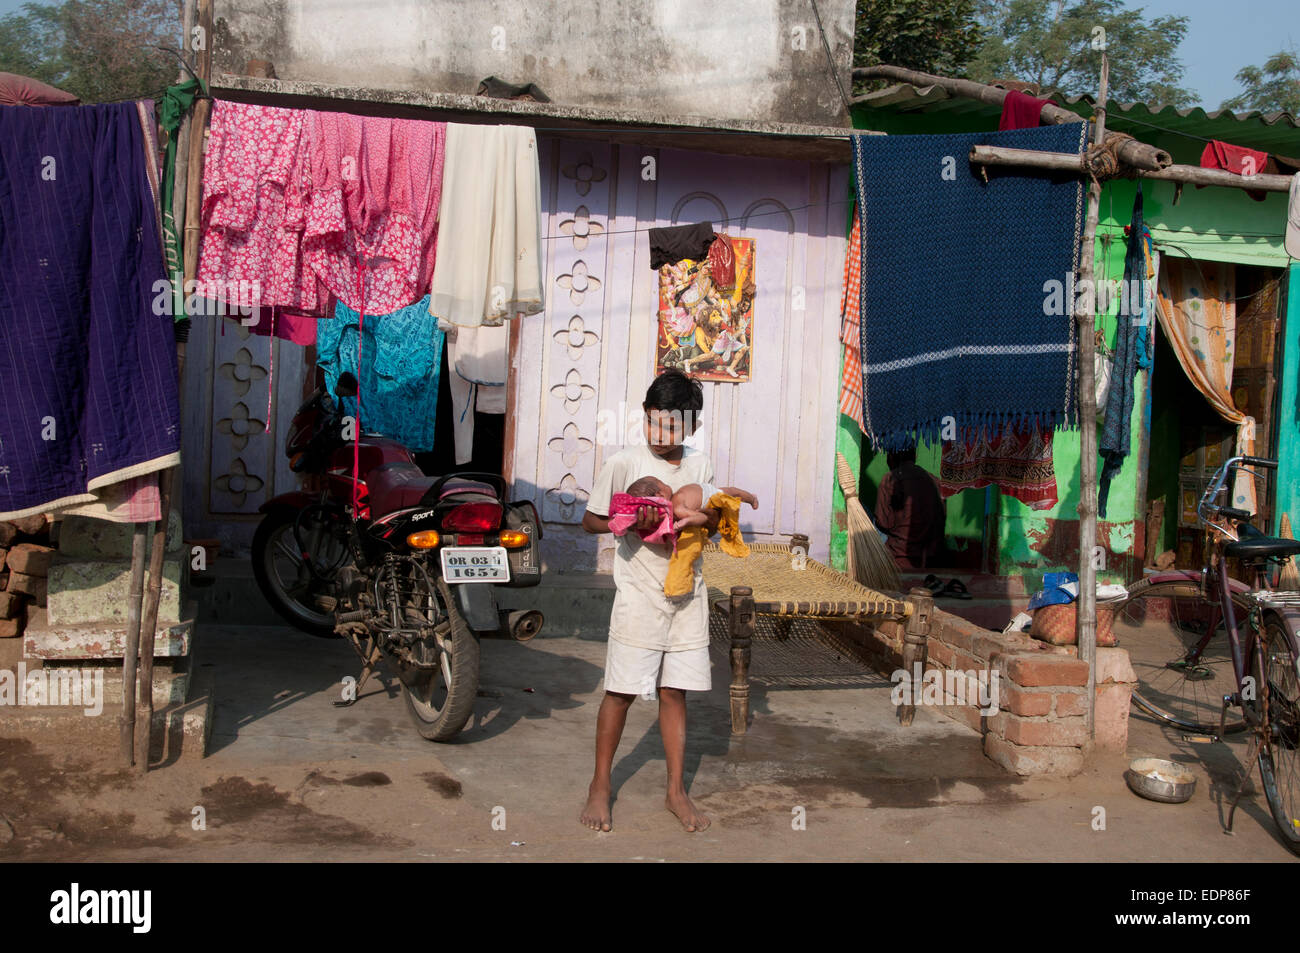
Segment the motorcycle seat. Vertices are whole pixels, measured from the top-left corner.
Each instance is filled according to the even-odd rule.
[[[440,500],[453,496],[457,496],[469,494],[484,496],[496,500],[496,489],[487,483],[472,480],[451,478],[444,483],[439,495]]]
[[[437,478],[427,476],[417,467],[412,464],[400,461],[381,465],[370,471],[366,475],[371,517],[376,518],[400,509],[418,506]]]

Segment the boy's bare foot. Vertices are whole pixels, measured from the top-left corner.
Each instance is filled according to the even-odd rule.
[[[684,792],[679,794],[667,794],[665,802],[666,808],[677,817],[687,832],[702,832],[710,826],[710,821],[707,816],[697,809],[689,797]]]
[[[608,832],[612,830],[612,815],[610,807],[610,792],[608,788],[598,788],[593,785],[589,790],[589,797],[580,819],[583,825],[594,831]]]

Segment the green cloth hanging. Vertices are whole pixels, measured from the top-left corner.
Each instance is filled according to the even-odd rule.
[[[200,94],[207,96],[207,90],[198,78],[191,78],[167,88],[158,104],[157,111],[159,125],[166,135],[161,193],[163,236],[167,270],[172,283],[173,299],[173,320],[180,321],[187,317],[184,304],[182,249],[173,216],[174,174],[178,147],[177,133],[183,120]]]

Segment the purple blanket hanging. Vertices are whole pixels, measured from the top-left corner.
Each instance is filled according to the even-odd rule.
[[[7,398],[0,405],[0,520],[94,499],[92,490],[179,463],[179,416],[175,346],[158,235],[141,128],[134,102],[53,109],[0,106],[0,376]]]

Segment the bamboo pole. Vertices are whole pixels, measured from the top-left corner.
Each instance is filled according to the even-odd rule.
[[[139,652],[140,656],[137,711],[138,715],[135,727],[135,762],[138,773],[148,772],[153,710],[153,673],[156,630],[168,524],[170,515],[173,477],[178,468],[170,468],[159,474],[160,518],[155,525],[148,569],[148,586],[140,628]]]
[[[184,248],[184,275],[187,282],[196,276],[200,241],[199,207],[201,198],[203,144],[205,139],[211,103],[206,97],[195,102],[191,119],[188,164],[186,176],[187,193],[185,213]],[[203,32],[204,48],[199,55],[197,73],[206,86],[211,80],[212,0],[199,0],[198,7],[199,24]]]
[[[187,204],[188,161],[179,161],[181,144],[186,144],[188,157],[188,145],[190,141],[191,117],[188,115],[183,118],[177,133],[176,147],[177,159],[174,164],[173,196],[171,212],[173,225],[183,246],[183,231],[186,220],[185,216]],[[184,63],[194,70],[194,58],[190,48],[196,15],[194,2],[184,3],[181,55]],[[178,72],[178,82],[182,82],[190,76],[183,65]],[[182,272],[182,276],[168,274],[168,278],[174,280],[184,277]]]
[[[160,517],[154,527],[148,569],[148,590],[138,628],[139,678],[133,687],[138,695],[133,731],[135,765],[139,773],[147,773],[152,734],[153,698],[153,671],[158,611],[174,480],[180,468],[174,467],[159,473]],[[184,278],[193,278],[196,273],[199,247],[198,216],[201,182],[202,147],[209,101],[202,98],[195,103],[192,119],[184,119],[178,140],[188,142],[187,163],[177,162],[175,173],[178,185],[184,184],[185,231],[182,237]],[[198,0],[198,18],[203,30],[204,44],[195,70],[206,85],[210,81],[212,15],[211,0]],[[192,5],[187,5],[184,15],[184,44],[191,44],[194,13]],[[182,340],[177,344],[178,376],[183,379],[186,344]],[[173,209],[179,203],[173,193]]]
[[[136,727],[136,692],[139,643],[147,534],[148,523],[134,523],[133,528],[131,570],[129,588],[126,639],[123,657],[123,709],[120,722],[121,753],[128,768],[133,764],[134,738]]]
[[[1202,168],[1194,166],[1176,164],[1159,171],[1135,170],[1139,177],[1162,181],[1180,182],[1194,185],[1215,186],[1270,192],[1288,192],[1292,181],[1292,176],[1265,174],[1244,176],[1224,170]],[[1083,159],[1076,154],[1017,149],[976,144],[969,152],[969,159],[972,163],[995,166],[1030,166],[1053,170],[1079,172],[1083,170]]]
[[[853,69],[853,79],[886,79],[918,86],[938,86],[951,94],[976,100],[1001,107],[1009,90],[967,80],[939,76],[883,64]],[[1166,151],[1133,139],[1124,138],[1118,148],[1118,156],[1125,164],[1135,168],[1153,171],[1169,167],[1172,163],[1172,156]],[[1050,124],[1087,121],[1077,113],[1048,103],[1043,107],[1040,117],[1041,121]],[[1104,102],[1099,101],[1098,110],[1104,110]],[[866,97],[858,97],[854,102],[863,102]]]
[[[1097,536],[1098,491],[1095,374],[1095,295],[1081,295],[1076,299],[1079,342],[1079,402],[1081,461],[1081,490],[1079,508],[1080,541],[1078,569],[1079,585],[1076,607],[1076,640],[1079,659],[1088,664],[1085,720],[1088,739],[1093,738],[1095,729],[1096,608],[1096,573],[1093,557]],[[1092,281],[1095,256],[1095,240],[1099,217],[1102,184],[1093,176],[1089,186],[1089,201],[1079,269],[1081,285],[1086,286]],[[1109,72],[1107,53],[1102,51],[1100,84],[1095,116],[1094,144],[1104,142]]]

